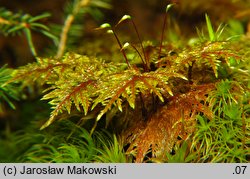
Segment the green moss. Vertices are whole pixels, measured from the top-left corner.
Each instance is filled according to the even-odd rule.
[[[108,32],[110,36],[98,37],[91,41],[91,45],[82,46],[77,48],[79,52],[84,52],[85,56],[71,51],[64,54],[65,50],[69,49],[65,39],[70,38],[69,31],[75,17],[88,8],[89,3],[82,6],[82,1],[75,1],[67,17],[56,55],[51,57],[36,57],[37,61],[8,72],[8,79],[2,78],[5,71],[5,66],[0,72],[0,79],[4,79],[0,87],[0,97],[14,109],[14,106],[10,99],[15,97],[12,85],[18,82],[23,89],[35,86],[43,94],[42,100],[50,105],[51,111],[45,110],[43,115],[36,114],[32,107],[26,106],[20,116],[35,115],[30,124],[25,123],[25,127],[21,130],[14,133],[10,132],[5,132],[5,139],[0,140],[3,147],[0,152],[3,162],[9,161],[20,162],[245,162],[249,162],[250,130],[250,104],[249,39],[244,33],[241,22],[233,19],[229,20],[229,26],[220,25],[216,29],[209,16],[205,15],[204,31],[199,29],[196,37],[177,37],[180,33],[175,32],[177,28],[168,23],[171,18],[171,11],[168,7],[165,15],[163,29],[160,27],[162,35],[160,42],[155,41],[143,41],[138,28],[132,16],[124,15],[116,25],[105,23],[95,30]],[[119,31],[118,27],[122,26],[129,21],[136,36],[138,44]],[[31,34],[26,28],[26,35],[32,52],[36,56]],[[102,48],[108,37],[111,48],[107,50]],[[170,41],[164,40],[164,34],[175,34]],[[29,17],[28,21],[36,21],[46,16]],[[97,7],[108,6],[99,1],[92,1]],[[13,152],[7,159],[4,155],[8,150]],[[42,28],[48,29],[44,25],[35,24]],[[12,31],[20,29],[18,24]],[[104,127],[109,132],[104,132]],[[69,22],[70,17],[74,19]],[[37,105],[42,103],[33,103]]]

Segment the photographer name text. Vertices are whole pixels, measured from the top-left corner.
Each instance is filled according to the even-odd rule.
[[[83,166],[85,165],[79,166],[69,165],[65,167],[54,167],[50,166],[44,167],[28,167],[24,165],[17,168],[16,167],[12,168],[4,168],[7,170],[3,172],[6,174],[12,174],[14,173],[18,175],[66,175],[64,174],[71,175],[115,175],[117,174],[117,170],[116,166],[112,166],[110,165],[103,167],[89,167]],[[12,171],[15,170],[15,172]]]

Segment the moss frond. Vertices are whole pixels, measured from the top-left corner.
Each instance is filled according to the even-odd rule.
[[[220,161],[247,161],[247,154],[243,151],[249,149],[249,99],[250,93],[249,52],[246,48],[250,44],[239,38],[235,39],[229,37],[224,39],[223,32],[227,26],[220,25],[216,31],[213,27],[210,19],[206,14],[207,32],[207,38],[202,34],[199,40],[192,43],[172,44],[163,40],[167,20],[165,16],[161,40],[158,47],[152,42],[143,42],[138,31],[135,23],[130,15],[124,15],[115,26],[105,23],[95,30],[102,29],[114,36],[118,46],[117,51],[107,48],[110,54],[106,60],[88,55],[82,55],[72,52],[64,54],[64,50],[68,48],[67,38],[71,36],[69,32],[72,28],[73,22],[78,15],[85,14],[90,7],[107,7],[107,3],[96,0],[77,0],[73,2],[61,34],[60,44],[55,57],[37,58],[37,62],[20,67],[12,73],[13,78],[0,85],[0,98],[7,96],[1,92],[13,82],[20,82],[23,86],[35,84],[39,84],[44,89],[42,100],[46,100],[51,106],[50,118],[44,123],[39,125],[42,129],[51,130],[59,123],[49,126],[57,120],[70,122],[62,119],[79,120],[76,131],[80,131],[77,136],[73,135],[74,131],[66,138],[61,140],[56,137],[50,140],[46,136],[46,142],[35,143],[24,156],[26,161],[39,162],[128,162],[122,146],[126,145],[126,156],[132,156],[135,162],[168,161],[178,160],[183,161],[215,162]],[[139,44],[132,44],[119,35],[117,26],[126,21],[130,21],[136,33]],[[95,133],[99,126],[104,129],[103,120],[107,119],[105,127],[117,132],[123,140],[120,145],[116,136]],[[17,32],[23,28],[28,38],[32,38],[27,24],[20,24],[7,32]],[[38,17],[21,17],[24,23],[28,18],[29,24],[47,16]],[[88,129],[93,129],[89,132],[81,128],[84,122],[91,119]],[[100,54],[95,49],[86,47],[87,54],[95,53]],[[0,25],[10,25],[10,21],[0,18]],[[33,27],[47,29],[46,27],[33,23]],[[217,155],[218,151],[224,154],[224,159]],[[170,154],[178,151],[182,153],[179,155]],[[123,55],[125,62],[119,62]],[[49,143],[55,139],[60,142]],[[192,153],[187,160],[188,151]],[[28,43],[33,46],[31,39]],[[166,11],[172,6],[168,5]],[[2,77],[0,68],[0,81]]]
[[[217,41],[215,42],[208,42],[197,44],[191,47],[189,47],[183,50],[179,55],[176,60],[176,62],[180,68],[181,68],[186,65],[191,65],[192,63],[203,68],[201,67],[206,66],[211,67],[216,78],[218,78],[218,68],[222,63],[226,63],[229,67],[230,65],[230,59],[233,58],[238,61],[242,60],[241,59],[241,58],[237,52],[231,48],[231,43],[228,41]]]
[[[12,77],[13,70],[6,67],[6,65],[0,68],[0,102],[0,113],[1,115],[4,111],[3,110],[3,106],[4,102],[7,102],[10,107],[14,109],[15,109],[15,107],[13,103],[12,104],[11,99],[17,100],[18,98],[19,88],[12,83],[6,84]]]
[[[146,123],[142,120],[134,119],[133,117],[134,122],[129,129],[125,131],[124,136],[125,141],[129,146],[127,153],[135,156],[136,162],[141,162],[147,160],[146,156],[150,152],[153,158],[161,158],[161,160],[164,160],[164,155],[167,150],[169,153],[178,140],[179,136],[183,141],[189,138],[195,130],[196,119],[196,115],[202,113],[206,116],[211,119],[213,118],[213,114],[206,103],[204,103],[206,97],[210,91],[214,90],[214,84],[206,84],[208,85],[192,86],[190,91],[184,94],[178,95],[173,96],[168,99],[169,103],[163,107],[159,109],[150,117]]]
[[[98,121],[102,116],[104,114],[111,108],[112,104],[116,104],[118,108],[122,111],[122,105],[121,107],[122,101],[128,100],[129,105],[133,108],[135,108],[135,101],[137,94],[141,93],[145,93],[148,91],[155,94],[163,103],[164,99],[162,95],[167,93],[173,95],[170,87],[168,83],[169,78],[180,78],[187,79],[183,75],[164,69],[159,69],[154,72],[148,72],[142,73],[137,69],[129,69],[119,73],[108,76],[102,81],[100,86],[102,86],[98,92],[99,94],[97,98],[94,102],[94,108],[98,103],[102,103],[105,107],[100,113],[97,118]]]

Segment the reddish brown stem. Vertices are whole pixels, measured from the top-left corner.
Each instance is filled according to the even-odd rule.
[[[158,54],[158,59],[159,61],[161,57],[162,45],[163,47],[162,43],[163,45],[164,34],[166,26],[167,14],[165,13],[163,25],[162,31],[160,44],[160,48]],[[157,64],[160,66],[161,66],[161,63]]]
[[[147,65],[148,64],[144,63],[144,60],[139,51],[135,46],[131,44],[131,45],[138,54],[141,59],[143,63],[143,67],[144,71],[148,71]]]
[[[145,50],[143,46],[142,41],[141,39],[138,31],[134,21],[133,20],[132,18],[131,21],[136,33],[139,40],[140,45],[143,53],[144,59],[144,61],[142,57],[142,61],[145,65],[143,66],[147,66],[146,67],[145,71],[149,71],[150,70],[150,66],[148,58],[146,56]]]
[[[120,49],[122,53],[129,68],[131,68],[131,66],[129,62],[125,52],[119,39],[117,35],[113,29],[112,30],[117,42],[118,42]]]

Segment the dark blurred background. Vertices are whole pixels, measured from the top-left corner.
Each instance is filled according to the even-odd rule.
[[[81,23],[85,25],[82,38],[92,38],[93,29],[97,27],[102,23],[109,22],[113,24],[119,20],[124,14],[129,14],[133,17],[144,40],[147,39],[159,39],[166,5],[170,3],[176,3],[176,5],[171,12],[172,18],[178,22],[178,29],[182,35],[186,35],[196,33],[195,28],[204,22],[204,14],[207,12],[214,23],[219,23],[224,22],[231,18],[236,18],[241,20],[245,25],[246,30],[250,14],[249,5],[249,0],[209,0],[205,1],[189,0],[111,0],[112,9],[102,9],[103,17],[95,20],[93,17],[86,15]],[[69,0],[0,0],[0,7],[3,7],[14,12],[21,12],[28,13],[34,16],[46,12],[50,12],[52,16],[41,22],[50,27],[50,24],[59,24],[63,25],[65,18],[65,13],[64,11],[66,3],[73,2]],[[26,39],[24,35],[6,37],[0,34],[0,65],[6,64],[10,67],[15,67],[23,65],[34,60],[28,46]],[[49,39],[38,33],[32,32],[34,43],[39,55],[43,56],[45,52],[44,49],[53,44]]]

